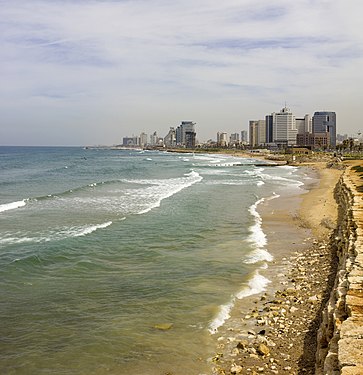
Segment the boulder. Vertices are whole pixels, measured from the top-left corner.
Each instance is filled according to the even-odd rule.
[[[266,356],[270,353],[270,349],[264,344],[262,343],[258,345],[257,349],[256,349],[258,354],[262,356]]]
[[[233,363],[230,369],[231,374],[239,374],[241,373],[243,369],[242,366],[234,364]]]

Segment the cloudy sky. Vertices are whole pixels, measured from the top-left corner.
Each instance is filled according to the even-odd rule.
[[[237,132],[247,129],[249,119],[263,119],[266,114],[279,111],[286,103],[297,117],[320,110],[337,111],[338,133],[354,134],[363,130],[361,111],[363,96],[363,37],[362,28],[363,0],[95,0],[0,0],[0,145],[71,145],[118,144],[123,137],[156,131],[164,137],[170,126],[176,126],[183,120],[195,120],[198,140],[216,139],[216,131]]]

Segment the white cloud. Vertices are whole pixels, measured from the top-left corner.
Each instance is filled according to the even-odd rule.
[[[298,116],[324,109],[337,111],[341,132],[355,132],[358,121],[360,89],[362,85],[362,75],[358,73],[362,64],[363,50],[359,16],[363,9],[363,4],[357,0],[303,0],[299,1],[282,0],[271,2],[266,0],[180,1],[143,0],[129,1],[4,1],[0,1],[1,20],[0,25],[1,70],[0,108],[3,115],[0,121],[0,142],[4,144],[27,143],[29,138],[21,139],[22,130],[32,128],[39,138],[31,141],[40,144],[58,144],[61,132],[62,143],[76,144],[91,143],[117,143],[123,135],[156,130],[163,135],[169,127],[185,119],[196,120],[199,137],[204,139],[214,137],[217,130],[235,132],[246,128],[250,118],[263,118],[268,112],[280,110],[285,100]]]

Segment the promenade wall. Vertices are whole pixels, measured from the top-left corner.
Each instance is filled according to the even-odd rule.
[[[331,250],[337,253],[338,268],[334,285],[328,303],[323,311],[322,322],[318,334],[318,342],[316,370],[317,375],[325,374],[362,375],[363,371],[363,191],[363,173],[358,164],[349,166],[340,179],[336,187],[335,192],[339,208],[337,228],[330,239]]]

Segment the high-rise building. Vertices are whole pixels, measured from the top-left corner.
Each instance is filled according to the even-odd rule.
[[[239,137],[239,133],[233,133],[230,135],[229,146],[230,147],[236,147],[240,144]]]
[[[262,145],[266,143],[266,124],[265,120],[251,120],[249,123],[250,145],[254,147]]]
[[[305,118],[296,118],[296,123],[297,133],[300,134],[308,133],[312,133],[312,120],[310,115],[308,114],[307,114],[303,117]]]
[[[168,134],[164,137],[164,145],[167,147],[175,147],[176,145],[176,132],[174,127],[170,127]]]
[[[245,145],[248,143],[248,134],[247,130],[242,130],[241,133],[241,142],[244,146]]]
[[[313,129],[313,133],[323,133],[327,132],[329,133],[330,141],[330,145],[333,147],[337,146],[336,145],[336,114],[335,112],[323,111],[319,111],[314,113],[312,124]]]
[[[182,121],[180,125],[177,127],[176,132],[176,144],[179,146],[184,146],[190,148],[194,148],[195,146],[196,135],[195,128],[195,123],[191,121]]]
[[[156,132],[154,132],[154,133],[150,135],[150,145],[153,146],[157,146],[158,142],[158,136]]]
[[[266,132],[266,142],[269,143],[273,143],[273,115],[267,115],[265,116]]]
[[[218,132],[217,135],[217,146],[221,147],[225,147],[228,146],[227,133],[225,132]]]
[[[290,109],[285,106],[279,113],[272,113],[272,142],[277,144],[289,146],[290,145],[296,145],[297,141],[296,139],[297,133],[296,122],[295,117],[292,113]]]
[[[148,143],[147,138],[147,134],[143,132],[140,135],[139,142],[140,140],[140,147],[145,147],[147,144]]]

